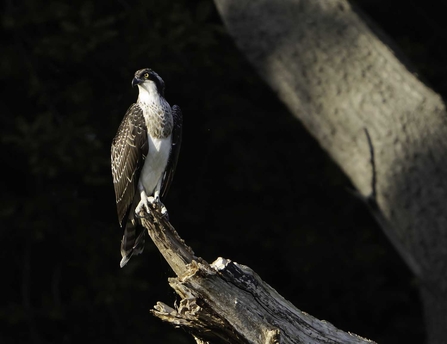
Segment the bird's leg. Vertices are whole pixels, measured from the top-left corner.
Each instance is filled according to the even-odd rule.
[[[154,191],[153,196],[148,197],[148,201],[152,204],[154,205],[158,205],[159,202],[160,204],[160,198],[161,182],[162,182],[161,177],[160,179],[156,186]]]
[[[152,204],[156,206],[160,207],[160,213],[164,216],[166,215],[167,217],[167,210],[163,203],[161,203],[160,198],[160,192],[162,183],[162,179],[161,177],[156,187],[154,192],[154,196],[152,196],[148,197],[148,201]]]
[[[135,209],[135,213],[139,218],[139,214],[140,212],[143,208],[144,207],[148,215],[150,213],[150,209],[149,202],[152,203],[150,199],[152,197],[148,197],[144,188],[142,184],[140,183],[138,183],[138,188],[140,192],[140,200],[136,208]]]

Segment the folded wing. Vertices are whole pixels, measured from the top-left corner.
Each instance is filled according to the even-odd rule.
[[[122,227],[125,223],[124,220],[129,211],[133,202],[141,170],[144,164],[144,160],[148,153],[147,130],[142,110],[138,104],[132,104],[127,111],[112,142],[111,152],[112,172],[118,217],[119,222]]]

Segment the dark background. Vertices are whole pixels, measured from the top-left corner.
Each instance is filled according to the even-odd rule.
[[[221,256],[249,266],[300,309],[339,327],[383,343],[423,342],[424,332],[417,283],[360,201],[352,195],[349,181],[269,90],[235,47],[210,0],[194,1],[70,1],[9,1],[2,4],[0,129],[2,148],[0,259],[2,264],[0,315],[0,343],[193,343],[192,339],[181,330],[174,329],[150,315],[149,310],[158,300],[171,304],[176,300],[166,281],[173,274],[150,241],[143,255],[132,259],[124,269],[119,269],[121,230],[118,225],[110,169],[110,143],[128,106],[137,98],[137,90],[130,85],[134,70],[150,66],[166,80],[168,102],[180,105],[184,113],[184,139],[176,177],[166,202],[173,225],[197,254],[210,262]],[[439,93],[446,95],[446,9],[442,2],[401,2],[358,0],[358,4],[388,33]]]

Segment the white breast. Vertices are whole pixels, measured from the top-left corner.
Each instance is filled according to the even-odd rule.
[[[145,160],[145,162],[140,177],[140,181],[143,185],[148,196],[153,195],[153,194],[158,183],[160,182],[166,167],[170,153],[172,140],[170,134],[169,137],[162,139],[157,139],[150,136],[152,135],[148,135],[148,145],[149,143],[148,155]]]

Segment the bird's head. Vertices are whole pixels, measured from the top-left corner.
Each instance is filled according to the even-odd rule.
[[[136,72],[132,81],[132,86],[138,85],[141,92],[141,88],[149,93],[156,91],[159,95],[164,96],[165,83],[161,77],[157,73],[152,70],[148,68],[144,68],[139,70]]]

